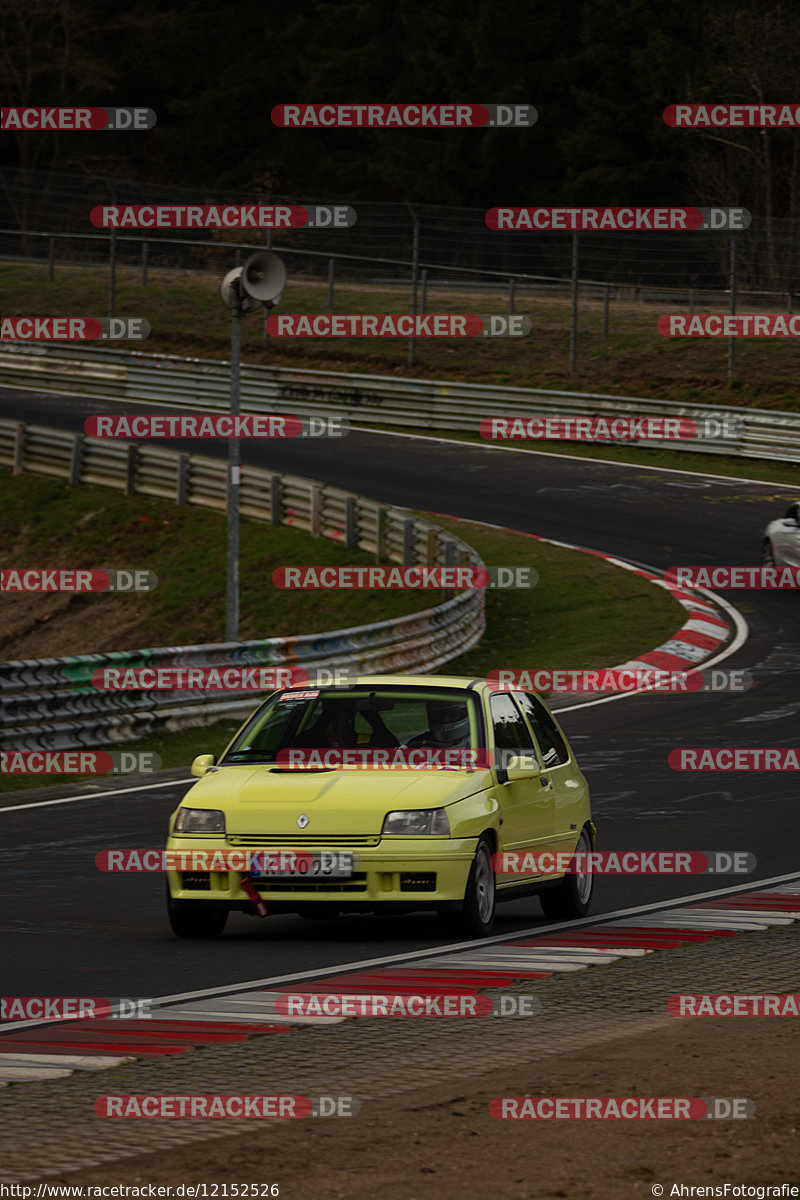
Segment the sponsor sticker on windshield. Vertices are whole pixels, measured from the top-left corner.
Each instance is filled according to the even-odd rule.
[[[278,702],[293,701],[304,701],[318,698],[321,689],[308,690],[287,692],[278,697]]]

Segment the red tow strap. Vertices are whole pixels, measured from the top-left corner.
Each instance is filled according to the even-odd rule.
[[[241,886],[253,905],[258,915],[263,918],[269,915],[268,909],[263,901],[249,876],[246,875],[241,878]]]

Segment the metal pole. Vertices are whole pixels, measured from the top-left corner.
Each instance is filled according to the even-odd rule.
[[[272,246],[272,230],[271,228],[267,230],[266,237],[266,250],[271,252]],[[264,193],[258,193],[258,197],[260,205],[268,206],[268,196]],[[269,336],[265,335],[265,340]]]
[[[115,291],[116,253],[116,232],[113,228],[110,233],[109,256],[109,285],[108,312],[107,314],[109,319],[114,317]],[[112,203],[116,205],[117,198],[115,188],[108,177],[104,177],[104,181],[112,197]]]
[[[226,643],[238,640],[239,611],[239,505],[240,483],[240,442],[238,437],[230,437],[228,445],[227,519],[225,638]],[[231,350],[230,413],[234,418],[239,415],[240,401],[241,324],[242,316],[241,293],[237,282],[236,286],[237,300],[232,309]]]
[[[793,297],[792,292],[787,292],[787,314],[791,315],[793,311]]]
[[[48,240],[48,281],[52,283],[54,276],[54,253],[55,239],[51,237]]]
[[[335,258],[329,258],[328,269],[328,292],[327,307],[331,310],[333,305],[334,291],[335,265]]]
[[[508,309],[509,317],[514,316],[514,309],[515,287],[516,280],[512,277],[509,281]]]
[[[142,244],[141,282],[141,287],[146,287],[148,278],[148,266],[149,250],[148,243],[145,239]]]
[[[605,340],[608,336],[609,320],[609,308],[610,286],[606,285],[604,289],[603,325],[603,330],[602,335]]]
[[[266,319],[269,315],[270,311],[270,306],[266,306],[264,315],[263,332],[263,342],[265,346],[269,343],[270,335],[266,326]],[[271,251],[272,247],[272,229],[267,229],[266,244],[267,251]],[[264,193],[259,193],[259,199],[262,204],[267,205],[267,197]]]
[[[116,231],[112,229],[110,236],[109,255],[109,285],[108,308],[108,318],[114,318],[115,288],[116,256]]]
[[[571,305],[570,342],[570,360],[569,371],[571,375],[575,373],[577,344],[578,289],[578,240],[579,236],[577,232],[573,232],[572,247]]]
[[[427,268],[423,268],[422,272],[421,295],[421,302],[420,309],[422,316],[427,312],[427,297],[428,275]]]
[[[732,232],[730,246],[730,314],[736,314],[736,234]],[[735,348],[736,338],[732,336],[729,340],[728,355],[728,379],[730,383],[734,376],[735,354]]]
[[[416,318],[417,312],[418,280],[419,276],[419,221],[411,205],[406,203],[413,220],[412,263],[412,284],[411,307],[412,316]],[[413,368],[415,360],[415,343],[416,339],[412,336],[409,341],[408,365]]]

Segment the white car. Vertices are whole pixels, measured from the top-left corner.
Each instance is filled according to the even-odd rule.
[[[762,546],[762,565],[777,565],[800,566],[800,500],[789,505],[782,518],[771,521],[765,529]]]

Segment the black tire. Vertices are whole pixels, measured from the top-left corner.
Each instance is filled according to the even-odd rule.
[[[764,539],[762,546],[762,554],[761,561],[762,565],[769,566],[775,565],[775,559],[773,547],[769,539]]]
[[[168,890],[167,902],[168,918],[173,933],[179,938],[194,938],[207,939],[219,937],[222,933],[226,925],[228,914],[227,910],[220,905],[219,909],[193,911],[189,908],[176,908],[173,904]]]
[[[544,914],[551,919],[572,919],[584,917],[589,913],[594,887],[594,876],[589,872],[566,875],[558,885],[541,892],[539,897]],[[575,852],[590,852],[592,848],[592,840],[588,829],[584,827],[580,834]]]
[[[493,927],[496,909],[496,890],[495,875],[491,865],[492,848],[488,838],[482,837],[479,842],[467,882],[463,903],[460,910],[439,913],[439,919],[446,932],[468,937],[479,937],[488,935]]]

